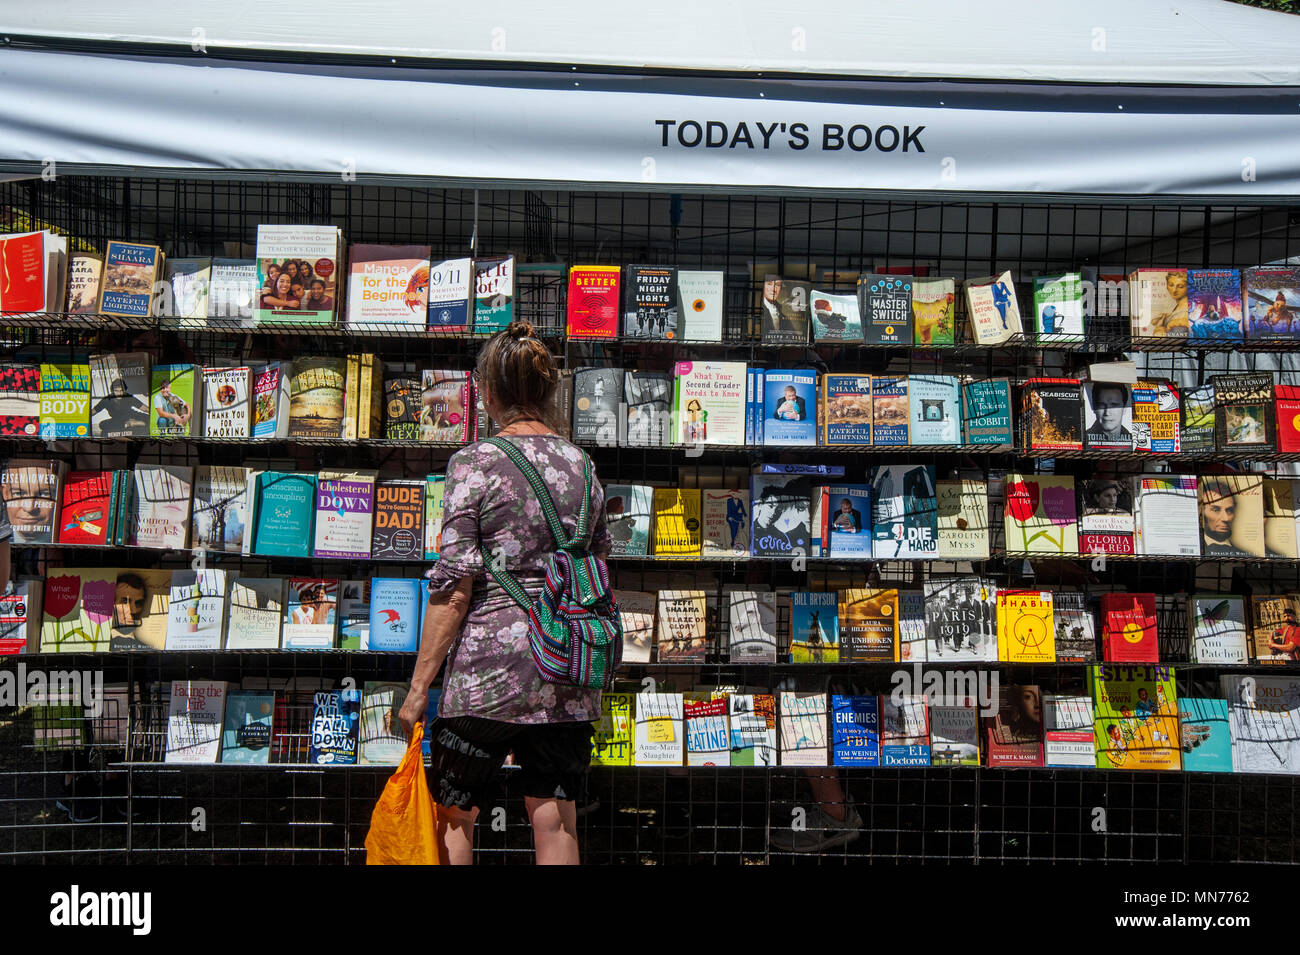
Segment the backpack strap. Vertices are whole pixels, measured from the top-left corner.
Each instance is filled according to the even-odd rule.
[[[586,550],[589,546],[591,534],[589,509],[593,476],[593,466],[589,455],[583,452],[584,480],[584,489],[575,531],[571,538],[567,535],[545,481],[519,448],[511,442],[499,437],[490,437],[485,440],[505,453],[525,477],[538,500],[557,548],[561,550]]]

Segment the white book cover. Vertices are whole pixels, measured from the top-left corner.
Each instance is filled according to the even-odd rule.
[[[165,650],[221,650],[225,631],[225,615],[227,599],[227,579],[225,570],[208,569],[199,571],[179,570],[173,572],[169,600]]]
[[[1229,726],[1232,750],[1233,771],[1240,773],[1300,774],[1300,679],[1292,677],[1222,675],[1221,680],[1223,693],[1228,702]]]
[[[653,644],[657,593],[625,590],[614,590],[613,596],[619,610],[623,633],[623,663],[649,663]]]
[[[190,536],[193,470],[190,466],[162,465],[137,465],[133,472],[135,496],[134,527],[128,543],[136,546],[160,549],[188,549]]]
[[[281,629],[285,606],[285,580],[279,577],[259,578],[236,578],[231,585],[228,613],[228,622],[225,650],[276,649],[280,647]]]
[[[926,661],[928,657],[925,611],[925,597],[922,591],[899,591],[898,597],[899,617],[899,653],[901,662],[917,662]]]
[[[430,268],[429,246],[392,246],[355,244],[350,247],[345,320],[348,325],[413,325],[422,327],[426,324],[428,311],[428,294],[432,286]]]
[[[778,717],[780,748],[780,761],[782,766],[827,766],[829,749],[827,735],[828,718],[827,711],[827,695],[823,693],[782,691],[779,696]]]
[[[1137,554],[1147,556],[1198,556],[1200,552],[1200,535],[1196,476],[1135,476],[1135,550]]]
[[[248,486],[249,470],[241,467],[199,465],[195,470],[193,496],[191,542],[194,548],[231,553],[244,553],[248,519]]]
[[[1007,271],[998,275],[968,280],[965,285],[968,308],[968,318],[975,341],[980,344],[990,345],[1000,343],[1023,333],[1019,309],[1011,273]]]
[[[250,366],[212,368],[206,367],[202,369],[203,390],[204,436],[222,438],[248,438],[250,433],[252,374]]]
[[[776,593],[767,591],[737,590],[729,593],[730,649],[730,662],[735,663],[775,663],[777,652],[777,616]]]
[[[723,698],[705,700],[689,700],[684,703],[685,745],[687,766],[730,766],[731,747],[727,701]]]
[[[214,259],[212,267],[208,293],[208,319],[219,319],[222,327],[251,325],[259,288],[257,265],[251,260]]]
[[[220,753],[226,691],[226,683],[217,681],[177,680],[171,683],[167,728],[165,763],[216,763]]]
[[[738,694],[732,693],[728,698],[732,739],[733,765],[777,766],[777,734],[775,716],[775,701],[769,695]],[[760,700],[767,705],[759,705]]]
[[[750,551],[749,529],[750,525],[750,497],[748,489],[719,490],[706,488],[701,491],[702,556],[747,557]]]
[[[335,579],[307,578],[288,578],[286,586],[285,613],[282,628],[281,644],[284,649],[301,650],[332,650],[337,643],[339,582]]]
[[[680,444],[702,444],[745,445],[746,393],[746,363],[740,362],[681,361],[675,365],[677,379],[674,408],[674,440]]]
[[[1094,702],[1088,695],[1058,695],[1049,693],[1044,695],[1044,765],[1050,767],[1073,767],[1096,768],[1096,759],[1094,737]]]
[[[431,266],[428,295],[428,319],[430,327],[465,326],[472,324],[472,304],[475,272],[470,258],[459,258],[435,263]]]
[[[684,759],[684,705],[682,693],[637,693],[636,700],[634,734],[634,766],[682,766]]]
[[[369,559],[373,527],[375,473],[353,473],[343,477],[328,477],[322,472],[317,482],[313,554],[318,557]]]
[[[681,330],[680,339],[689,342],[720,342],[722,337],[724,306],[724,273],[720,271],[699,271],[679,270],[677,274]]]
[[[1249,664],[1247,631],[1245,617],[1245,601],[1242,596],[1197,594],[1188,600],[1188,629],[1191,639],[1191,661],[1197,663],[1222,664]]]

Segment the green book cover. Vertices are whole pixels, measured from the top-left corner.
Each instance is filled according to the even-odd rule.
[[[424,522],[425,528],[425,559],[437,559],[439,555],[443,514],[443,503],[445,484],[445,475],[428,475],[426,479],[425,508]]]
[[[1035,277],[1034,283],[1035,330],[1038,341],[1065,341],[1082,339],[1084,332],[1083,302],[1081,273],[1073,272],[1056,275]]]
[[[275,693],[263,691],[233,691],[227,694],[225,709],[220,762],[230,764],[268,764],[269,760],[275,705]]]
[[[84,438],[90,435],[90,372],[88,363],[69,362],[65,363],[43,363],[40,367],[39,434],[42,439],[60,438]]]
[[[1180,770],[1180,747],[1179,716],[1174,669],[1166,665],[1108,664],[1088,668],[1090,688],[1094,703],[1094,740],[1097,767],[1104,769],[1139,770]]]
[[[310,557],[314,531],[316,476],[311,474],[267,471],[257,474],[255,493],[256,509],[252,553],[261,556]]]
[[[187,364],[154,365],[151,371],[151,417],[149,433],[151,437],[186,437],[191,436],[195,394],[195,370],[193,365]]]

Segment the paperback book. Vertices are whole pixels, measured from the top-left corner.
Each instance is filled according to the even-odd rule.
[[[706,488],[701,490],[702,556],[723,556],[744,557],[750,553],[750,498],[749,489],[721,490]],[[613,528],[607,519],[612,537]]]
[[[828,716],[828,698],[825,692],[808,692],[780,691],[778,731],[780,751],[780,764],[784,766],[829,766],[829,745],[827,736]]]
[[[515,279],[515,258],[511,256],[479,259],[474,261],[474,331],[476,335],[490,335],[509,326],[514,317]]]
[[[1163,379],[1137,381],[1133,389],[1132,430],[1135,450],[1152,453],[1177,453],[1182,450],[1181,431],[1181,399],[1179,390],[1170,381]]]
[[[1243,338],[1242,304],[1240,275],[1237,269],[1187,269],[1189,337],[1193,339],[1220,339],[1239,340]]]
[[[863,326],[857,295],[840,295],[814,290],[811,293],[813,338],[815,342],[833,341],[856,342],[863,341]]]
[[[371,547],[372,558],[417,561],[423,557],[423,519],[425,480],[387,479],[375,483],[374,520],[374,531]]]
[[[1091,690],[1094,701],[1094,741],[1098,768],[1129,770],[1180,770],[1181,743],[1178,720],[1178,702],[1173,668],[1166,666],[1104,664],[1089,668]]]
[[[225,570],[206,569],[202,570],[179,570],[173,572],[170,590],[166,645],[166,650],[222,650],[226,629],[227,577]]]
[[[261,765],[269,763],[275,708],[275,692],[236,690],[226,694],[220,761],[227,764]]]
[[[964,426],[964,443],[974,445],[1011,445],[1013,441],[1010,382],[1004,378],[965,382],[962,386],[962,414]]]
[[[628,664],[635,663],[649,663],[654,640],[657,594],[643,591],[615,590],[613,594],[615,602],[618,606],[623,635],[623,662]]]
[[[979,561],[988,559],[990,551],[988,488],[986,482],[975,480],[938,480],[936,484],[937,528],[938,545],[936,555],[940,560]]]
[[[1086,479],[1078,482],[1079,508],[1079,552],[1086,554],[1121,554],[1130,555],[1135,553],[1133,491],[1132,483],[1117,479]]]
[[[796,664],[803,663],[840,663],[840,651],[838,594],[834,591],[824,592],[796,592],[791,593],[791,662]]]
[[[881,766],[907,767],[930,766],[930,734],[928,709],[924,696],[894,693],[880,696],[879,701],[881,732]]]
[[[1084,334],[1084,319],[1082,277],[1077,271],[1058,275],[1040,276],[1034,278],[1034,296],[1036,341],[1040,343],[1080,340]]]
[[[278,649],[281,645],[281,631],[285,610],[285,579],[278,577],[239,577],[231,581],[225,649],[230,650],[261,649]]]
[[[1010,271],[995,276],[968,280],[965,284],[969,320],[975,342],[984,345],[998,344],[1023,333],[1019,308]]]
[[[227,688],[224,681],[174,680],[170,686],[164,761],[170,763],[216,763],[221,753],[224,712]]]
[[[724,272],[718,271],[698,271],[678,270],[677,277],[682,340],[696,342],[718,342],[722,341],[725,280]]]
[[[762,766],[771,767],[777,765],[776,715],[775,698],[767,694],[731,693],[728,697],[732,749],[731,766]]]
[[[811,286],[808,282],[790,280],[774,275],[767,275],[764,280],[759,309],[762,342],[766,344],[805,344],[809,342]]]
[[[872,435],[870,443],[879,446],[904,446],[912,443],[909,433],[909,427],[911,419],[907,377],[872,376],[871,380],[872,400],[871,429]]]
[[[468,257],[430,263],[428,278],[427,303],[427,320],[429,328],[446,332],[465,331],[471,327],[474,315],[472,303],[474,296],[475,271],[473,263]]]
[[[678,361],[675,367],[676,383],[674,394],[674,441],[679,444],[702,444],[745,445],[745,391],[746,367],[745,362]]]
[[[1078,451],[1083,449],[1081,382],[1075,379],[1055,378],[1030,378],[1022,390],[1021,419],[1025,447],[1034,450],[1053,450]]]
[[[567,336],[571,339],[614,339],[619,335],[620,267],[615,265],[574,266],[570,269],[567,300]],[[625,326],[625,334],[634,334]],[[635,316],[631,325],[636,325]]]
[[[874,468],[871,485],[872,555],[878,560],[902,559],[907,560],[935,558],[938,551],[938,534],[934,471],[933,465],[886,465]]]
[[[313,695],[308,762],[314,765],[355,765],[358,760],[360,745],[360,725],[361,691],[354,689],[319,691]]]
[[[805,475],[760,474],[751,476],[750,495],[752,517],[750,535],[753,556],[767,556],[786,557],[809,554],[811,531],[811,480]]]
[[[622,275],[623,289],[623,323],[622,334],[627,337],[657,340],[673,340],[680,337],[677,280],[677,271],[675,267],[630,265],[624,267]]]
[[[245,545],[248,528],[248,494],[249,470],[242,467],[200,465],[195,468],[192,511],[191,543],[193,547],[229,553],[248,553]]]
[[[915,376],[908,377],[910,428],[910,443],[914,445],[956,445],[962,443],[961,391],[958,379],[951,376]]]
[[[1242,597],[1219,594],[1197,594],[1188,598],[1188,626],[1190,633],[1190,660],[1195,663],[1235,665],[1249,663],[1245,614],[1245,602]]]
[[[898,591],[894,589],[877,589],[849,588],[838,592],[838,613],[841,649],[840,662],[877,662],[898,660]]]
[[[1074,477],[1037,474],[1029,475],[1014,473],[1007,474],[1004,484],[1005,500],[1004,520],[1006,548],[1008,552],[1044,554],[1079,554],[1078,530]]]
[[[1300,336],[1300,267],[1293,265],[1274,265],[1248,268],[1241,271],[1243,306],[1247,324],[1246,335],[1252,339],[1294,339]]]
[[[924,625],[927,638],[927,659],[932,662],[949,661],[962,662],[969,661],[990,662],[998,660],[998,635],[997,590],[992,580],[972,576],[949,578],[931,578],[924,581]]]
[[[430,245],[396,245],[352,244],[348,251],[348,276],[345,324],[351,327],[380,325],[413,326],[422,327],[431,323],[430,292],[432,277],[430,266]],[[459,325],[464,325],[469,282],[468,261],[462,260],[466,264],[460,275],[462,289]]]
[[[729,594],[729,617],[730,625],[729,658],[732,663],[777,663],[777,613],[776,594],[769,591],[737,590]]]
[[[658,597],[657,620],[657,661],[663,663],[704,663],[707,651],[706,614],[706,595],[704,591],[684,590],[661,590]]]
[[[1043,766],[1043,736],[1041,691],[1038,685],[1012,685],[999,688],[998,710],[994,716],[984,718],[985,740],[987,751],[987,763],[989,767],[1025,768]]]
[[[817,373],[812,370],[765,370],[763,390],[763,445],[801,445],[813,446],[817,444]]]
[[[845,695],[831,695],[830,700],[832,735],[832,766],[876,767],[880,765],[880,736],[879,699],[875,696]]]
[[[821,378],[822,389],[821,398],[824,420],[821,443],[828,445],[868,445],[872,444],[873,412],[871,376],[824,374]]]
[[[912,279],[913,343],[919,345],[949,346],[955,344],[956,315],[955,308],[955,281],[951,278],[917,278]]]
[[[144,352],[94,355],[89,358],[90,392],[89,420],[91,436],[104,438],[145,437],[149,436],[150,416],[149,398],[150,392],[150,355]]]

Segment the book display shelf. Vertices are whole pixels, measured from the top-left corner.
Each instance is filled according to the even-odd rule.
[[[1139,267],[1240,268],[1300,257],[1300,213],[1289,208],[1219,205],[884,199],[449,189],[314,183],[66,177],[0,184],[0,232],[48,228],[100,250],[112,239],[154,243],[168,255],[252,258],[259,224],[337,225],[346,243],[431,244],[433,258],[504,255],[543,267],[519,271],[514,314],[533,323],[566,370],[603,367],[672,374],[684,362],[717,361],[830,374],[1008,380],[1016,419],[1028,381],[1087,378],[1090,366],[1134,361],[1138,379],[1167,379],[1185,393],[1219,375],[1261,373],[1275,385],[1300,385],[1300,338],[1230,341],[1132,335],[1124,277]],[[812,484],[868,484],[879,465],[927,466],[934,478],[982,483],[988,492],[988,558],[882,559],[824,554],[781,556],[619,555],[609,562],[618,591],[700,590],[706,597],[704,659],[625,663],[617,692],[689,692],[706,685],[744,694],[813,693],[889,697],[902,673],[919,682],[924,669],[1083,698],[1091,693],[1087,664],[915,659],[805,662],[789,593],[882,589],[917,594],[950,577],[977,577],[998,591],[1077,593],[1090,607],[1117,593],[1153,594],[1159,660],[1180,699],[1223,698],[1225,678],[1294,675],[1292,667],[1194,660],[1188,616],[1190,595],[1269,596],[1300,592],[1300,558],[1275,555],[1155,555],[1032,551],[1004,531],[1007,475],[1126,480],[1135,474],[1300,477],[1300,452],[1198,449],[1158,455],[1103,448],[1029,447],[1019,426],[1006,443],[828,446],[753,442],[631,447],[604,440],[587,443],[603,484],[698,489],[733,487],[766,464],[843,466],[843,473]],[[24,667],[98,672],[114,690],[98,716],[0,699],[0,861],[362,863],[370,811],[391,769],[381,765],[310,765],[312,699],[281,689],[270,765],[167,761],[167,688],[173,680],[224,682],[233,687],[344,686],[409,680],[414,654],[379,650],[146,650],[0,656],[0,676]],[[1283,773],[938,765],[847,768],[841,775],[865,825],[858,840],[809,857],[779,850],[768,834],[811,803],[808,766],[593,766],[589,792],[600,804],[580,820],[588,862],[836,863],[875,860],[1299,861],[1290,835],[1300,776]],[[423,327],[274,325],[224,318],[195,327],[175,318],[34,312],[0,320],[0,361],[40,364],[67,354],[148,353],[156,363],[244,364],[373,353],[388,366],[470,370],[482,336]],[[407,479],[442,473],[459,443],[397,439],[180,437],[93,440],[0,438],[2,458],[60,458],[70,470],[107,471],[181,465],[308,473],[346,467]],[[764,275],[811,278],[813,287],[851,296],[859,273],[957,277],[952,344],[765,343],[760,332]],[[582,338],[566,335],[566,278],[569,265],[655,263],[726,274],[721,341]],[[425,560],[258,556],[205,549],[13,544],[13,577],[43,580],[64,568],[222,570],[239,577],[418,578]],[[1045,340],[1034,333],[1034,276],[1083,270],[1109,292],[1085,303],[1086,329],[1074,338]],[[1011,271],[1026,331],[992,346],[973,340],[961,280]],[[776,662],[743,663],[730,642],[732,592],[775,592]],[[521,799],[506,785],[504,826],[478,826],[483,862],[531,862],[532,842]]]

